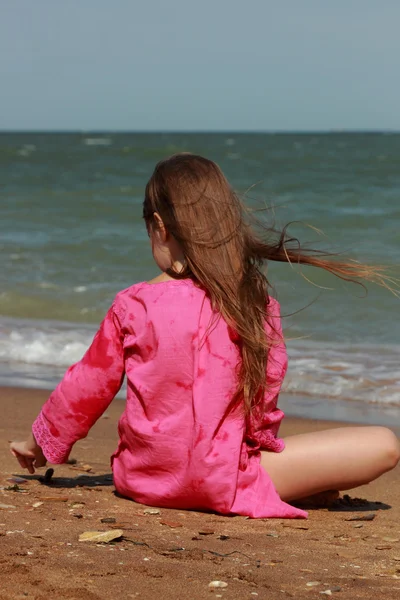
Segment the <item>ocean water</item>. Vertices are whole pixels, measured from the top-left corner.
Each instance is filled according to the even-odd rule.
[[[400,135],[394,134],[143,134],[89,133],[64,134],[2,133],[0,139],[0,384],[53,388],[67,367],[82,356],[116,292],[134,283],[157,275],[141,215],[144,187],[157,161],[177,151],[197,152],[218,161],[234,188],[255,208],[268,207],[261,217],[282,226],[292,221],[289,231],[300,239],[364,262],[386,265],[400,278]],[[296,269],[288,265],[270,264],[267,271],[281,305],[291,366],[283,389],[291,395],[287,411],[312,416],[322,405],[325,417],[340,412],[340,418],[362,419],[365,411],[373,412],[377,420],[385,418],[400,425],[400,300],[387,290],[369,284],[367,295],[361,287],[347,284],[315,269]]]

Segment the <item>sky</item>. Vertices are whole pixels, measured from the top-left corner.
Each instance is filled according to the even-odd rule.
[[[400,130],[400,38],[398,31],[400,16],[400,0],[173,0],[1,0],[0,39],[0,130],[259,131]]]

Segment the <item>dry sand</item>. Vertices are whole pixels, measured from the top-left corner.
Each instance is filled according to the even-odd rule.
[[[115,496],[108,460],[117,443],[116,423],[124,404],[116,400],[87,438],[76,445],[71,456],[77,460],[77,468],[70,465],[56,466],[52,482],[48,485],[22,472],[8,450],[7,439],[23,439],[47,394],[43,391],[0,388],[2,415],[1,427],[0,516],[0,600],[19,598],[41,600],[66,599],[70,600],[131,599],[235,599],[323,598],[331,595],[338,599],[400,599],[400,468],[396,469],[376,482],[348,494],[368,499],[371,503],[356,510],[311,510],[309,520],[252,520],[241,517],[224,517],[212,514],[161,509],[159,514],[144,514],[146,507]],[[116,526],[124,531],[124,538],[108,544],[78,541],[81,534],[88,530],[107,531]],[[283,435],[332,427],[333,423],[288,419],[284,422]],[[27,476],[26,483],[19,483],[15,491],[3,489],[15,484],[7,480],[14,474]],[[228,587],[209,589],[209,582],[224,581]],[[372,521],[354,521],[348,519],[375,514]],[[115,519],[115,523],[101,523],[102,518]],[[86,464],[90,472],[78,470]]]

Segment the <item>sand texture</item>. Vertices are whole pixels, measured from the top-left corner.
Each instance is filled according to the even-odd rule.
[[[22,471],[8,449],[8,440],[24,438],[47,393],[39,391],[0,388],[1,419],[0,522],[0,600],[22,598],[30,600],[66,599],[70,600],[151,599],[238,599],[321,598],[332,596],[338,599],[400,599],[400,471],[399,467],[376,482],[348,493],[352,498],[361,497],[370,501],[357,506],[312,510],[308,520],[257,520],[167,509],[151,511],[147,507],[115,496],[109,463],[117,439],[116,424],[124,403],[115,401],[104,417],[100,419],[87,438],[76,445],[71,455],[77,461],[75,465],[57,466],[50,483],[40,480],[45,470],[31,477]],[[324,422],[286,419],[282,431],[283,435],[326,428],[334,425]],[[87,531],[112,532],[107,536],[97,536],[91,541],[79,541],[80,536]],[[24,476],[26,481],[8,481],[13,475]],[[210,582],[222,582],[220,587],[209,587]]]

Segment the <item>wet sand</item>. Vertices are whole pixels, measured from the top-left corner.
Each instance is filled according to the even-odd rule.
[[[0,516],[0,600],[23,598],[39,600],[59,599],[90,600],[122,598],[199,599],[221,598],[234,599],[322,598],[331,595],[340,599],[398,599],[400,595],[400,467],[371,484],[348,493],[353,498],[360,497],[370,501],[359,506],[339,506],[332,510],[324,509],[310,510],[308,520],[252,520],[241,517],[224,517],[214,514],[162,509],[156,514],[145,513],[146,507],[118,497],[114,493],[108,459],[116,446],[118,417],[123,408],[123,402],[115,401],[87,437],[76,445],[71,455],[77,461],[76,465],[56,466],[52,481],[47,484],[39,480],[45,469],[33,477],[23,473],[8,449],[8,440],[24,438],[48,393],[38,390],[0,388],[1,423]],[[286,418],[282,430],[283,435],[329,428],[338,423]],[[79,541],[79,536],[85,531],[107,531],[116,529],[123,530],[123,537],[107,544]],[[7,480],[14,475],[24,476],[27,481],[18,483]],[[223,581],[227,587],[209,588],[211,581]],[[363,517],[373,520],[348,520]]]

